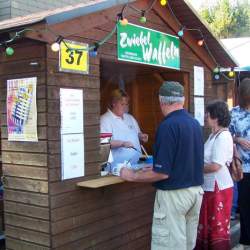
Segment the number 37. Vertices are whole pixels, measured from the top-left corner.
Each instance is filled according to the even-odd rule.
[[[76,50],[72,50],[68,48],[66,51],[67,55],[68,53],[68,58],[65,59],[65,61],[69,64],[74,64],[75,62],[76,59],[76,64],[79,65],[80,65],[81,60],[83,53],[83,51]]]

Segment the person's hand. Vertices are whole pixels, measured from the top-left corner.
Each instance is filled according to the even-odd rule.
[[[127,181],[131,181],[133,180],[134,172],[133,170],[126,167],[123,167],[120,171],[120,177],[125,180]]]
[[[248,150],[250,150],[250,141],[241,137],[236,137],[236,143],[237,143],[245,149]]]
[[[132,142],[128,141],[124,141],[122,144],[122,147],[129,148],[133,148],[134,146]]]
[[[143,168],[141,170],[144,172],[151,171],[153,168],[152,164],[145,164]]]
[[[143,133],[139,133],[139,137],[140,141],[141,141],[145,143],[148,141],[148,134]]]

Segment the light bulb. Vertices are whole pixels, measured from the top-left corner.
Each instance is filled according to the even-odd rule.
[[[219,68],[217,67],[215,68],[214,68],[213,72],[215,73],[219,73]]]
[[[234,71],[230,71],[228,74],[229,77],[233,78],[235,76],[235,72]]]
[[[220,79],[220,75],[219,74],[215,74],[214,76],[215,80],[219,80]]]
[[[128,20],[125,18],[124,18],[119,21],[122,26],[126,26],[128,24]]]
[[[142,22],[143,24],[146,23],[147,20],[145,16],[141,16],[139,20],[141,24]]]
[[[51,46],[51,50],[54,52],[58,52],[60,49],[60,44],[58,42],[54,42]]]
[[[167,0],[161,0],[160,3],[163,7],[164,6],[167,4]]]
[[[202,40],[200,40],[197,42],[199,46],[203,46],[204,42],[203,38]]]
[[[91,50],[93,51],[89,51],[89,56],[92,57],[96,57],[98,54],[97,50]]]
[[[7,47],[5,51],[7,56],[12,56],[14,53],[14,49],[11,47]]]
[[[183,37],[184,34],[183,29],[178,31],[178,35],[179,37]]]

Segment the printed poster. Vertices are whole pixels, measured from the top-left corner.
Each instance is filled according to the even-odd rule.
[[[15,79],[7,80],[7,115],[8,137],[8,141],[38,141],[37,132],[37,117],[36,94],[37,77],[33,77],[29,78]]]

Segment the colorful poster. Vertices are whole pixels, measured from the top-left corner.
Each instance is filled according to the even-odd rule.
[[[15,79],[7,80],[7,115],[8,137],[8,141],[38,141],[37,132],[37,117],[36,94],[36,90],[37,78],[34,77],[30,78]]]

